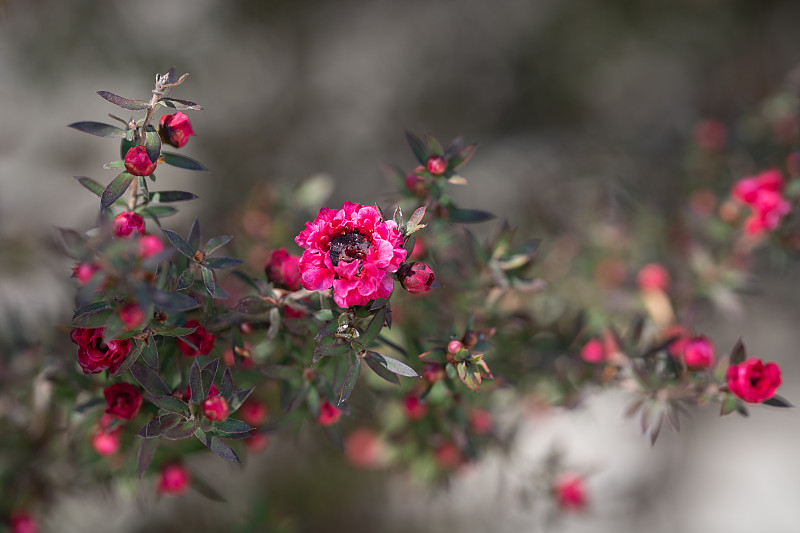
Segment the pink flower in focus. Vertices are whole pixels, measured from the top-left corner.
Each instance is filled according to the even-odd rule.
[[[416,262],[402,264],[396,273],[402,287],[407,291],[413,294],[418,294],[427,292],[431,290],[431,286],[435,280],[435,275],[431,268],[426,264],[422,262]]]
[[[704,336],[699,336],[688,339],[683,347],[683,359],[686,365],[691,368],[708,368],[713,364],[714,360],[715,351],[713,343]]]
[[[190,478],[188,471],[182,465],[176,464],[166,465],[161,471],[157,487],[159,493],[171,495],[177,495],[186,491],[189,486]]]
[[[113,235],[118,238],[125,238],[129,237],[135,232],[139,234],[144,234],[145,230],[145,222],[142,216],[133,212],[122,212],[115,216],[113,222]]]
[[[603,343],[599,338],[592,338],[585,344],[581,350],[581,358],[585,361],[591,363],[601,363],[605,361],[606,355]]]
[[[277,286],[284,287],[291,291],[295,291],[301,288],[300,257],[289,254],[285,248],[281,248],[272,252],[265,266],[265,271],[267,278]]]
[[[209,395],[204,401],[202,407],[203,413],[209,420],[221,422],[227,420],[229,413],[229,406],[227,400],[221,395],[218,394],[213,396]]]
[[[129,149],[124,159],[124,164],[127,171],[134,176],[149,176],[157,169],[157,163],[150,160],[149,156],[147,154],[145,147],[140,144]]]
[[[164,250],[164,245],[160,238],[151,234],[141,236],[139,243],[139,254],[142,259],[145,259],[158,254]]]
[[[188,141],[188,137],[196,135],[192,128],[191,123],[188,116],[181,112],[171,114],[160,116],[158,131],[162,141],[176,148],[182,148]]]
[[[377,434],[372,430],[365,428],[361,428],[354,431],[347,436],[344,443],[344,453],[346,458],[351,465],[361,468],[369,468],[377,466],[381,461],[383,453],[383,448],[380,440]]]
[[[194,346],[191,345],[179,337],[177,344],[180,351],[185,355],[189,357],[194,357],[200,355],[209,355],[214,346],[216,338],[214,334],[209,332],[196,320],[190,320],[183,327],[189,328],[196,327],[194,332],[186,336],[187,340],[191,342]]]
[[[11,515],[9,523],[10,529],[10,533],[39,533],[38,525],[34,518],[26,512],[20,511],[14,511]]]
[[[758,403],[771,398],[782,382],[780,366],[772,362],[765,364],[759,359],[751,358],[741,364],[729,366],[727,374],[727,382],[729,390],[737,396],[747,402]]]
[[[339,409],[326,399],[323,399],[320,406],[320,412],[316,422],[323,426],[329,426],[335,424],[341,418],[341,412]]]
[[[638,287],[642,291],[666,291],[670,284],[670,276],[668,271],[661,264],[655,263],[649,263],[641,268],[637,276]]]
[[[73,342],[78,345],[78,361],[85,374],[96,373],[109,369],[114,372],[124,360],[131,348],[131,341],[127,339],[106,341],[103,337],[103,328],[75,328],[70,333],[70,337]]]
[[[558,477],[554,484],[553,493],[557,504],[560,509],[566,511],[581,511],[585,510],[587,503],[586,489],[584,479],[579,475],[572,473],[565,473]]]
[[[123,382],[113,384],[105,388],[103,392],[108,406],[105,412],[120,419],[129,420],[133,419],[138,413],[143,401],[143,397],[141,391],[129,383]]]
[[[338,306],[346,308],[352,305],[364,305],[373,299],[386,298],[392,293],[393,283],[388,273],[396,272],[406,257],[406,252],[403,248],[403,240],[394,221],[384,221],[376,207],[346,201],[340,210],[322,208],[314,221],[306,223],[306,228],[296,237],[295,242],[305,250],[300,261],[300,268],[303,287],[309,290],[324,290],[333,287],[334,300]]]

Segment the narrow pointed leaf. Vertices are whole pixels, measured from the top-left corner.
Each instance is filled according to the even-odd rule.
[[[199,171],[205,171],[208,169],[199,162],[191,158],[178,154],[164,151],[162,154],[165,163],[172,166],[188,170]]]
[[[101,196],[101,209],[105,209],[109,207],[126,192],[134,178],[134,176],[127,172],[122,172],[106,187]]]
[[[152,369],[157,370],[159,365],[158,351],[155,339],[151,339],[149,344],[142,343],[142,347],[141,356],[143,361]]]
[[[137,111],[147,109],[147,102],[140,100],[134,100],[128,99],[107,91],[99,91],[96,93],[106,100],[118,106],[128,110]]]
[[[147,470],[152,462],[159,444],[159,439],[142,439],[137,454],[137,469],[138,477],[140,480]]]
[[[193,269],[191,267],[187,267],[181,274],[178,281],[177,290],[180,291],[184,290],[192,286],[195,278]]]
[[[188,404],[173,396],[169,395],[162,395],[160,396],[145,396],[145,399],[149,401],[161,409],[163,409],[175,414],[188,418],[191,416],[191,410]]]
[[[207,291],[212,298],[215,296],[215,291],[216,283],[214,277],[213,271],[205,266],[201,266],[202,280],[203,278],[204,285]]]
[[[392,373],[408,377],[417,377],[418,375],[414,369],[402,362],[380,353],[369,351],[366,355],[373,361],[382,366]]]
[[[97,122],[85,121],[69,124],[68,127],[87,133],[102,137],[123,138],[127,135],[125,130],[115,126]]]
[[[482,210],[458,208],[454,206],[450,206],[448,213],[449,221],[456,223],[481,223],[495,218],[494,214]]]
[[[201,376],[203,391],[206,391],[206,395],[207,395],[215,379],[219,364],[220,359],[217,358],[204,365],[201,371]]]
[[[101,197],[105,188],[104,186],[91,178],[83,176],[74,176],[75,179],[84,187],[99,197]]]
[[[337,320],[331,320],[325,324],[319,331],[314,339],[319,339],[333,335],[337,330],[339,325]]]
[[[190,403],[195,404],[200,404],[205,400],[206,395],[203,384],[199,362],[195,358],[190,368],[189,379],[190,395],[191,393]]]
[[[247,315],[259,315],[265,313],[274,307],[271,303],[264,301],[261,297],[255,296],[249,296],[244,298],[243,298],[234,306],[233,310],[239,313]]]
[[[192,489],[210,500],[223,503],[228,503],[228,500],[224,497],[209,483],[200,476],[193,472],[191,479],[191,485]]]
[[[424,144],[421,139],[414,134],[408,131],[405,131],[406,139],[415,156],[421,165],[426,165],[428,156],[427,150]]]
[[[745,361],[746,355],[746,349],[740,337],[731,352],[730,361],[730,365],[736,365],[740,364]]]
[[[776,407],[787,408],[794,406],[784,398],[778,395],[774,395],[773,397],[762,402],[765,405]]]
[[[173,337],[184,336],[192,334],[197,328],[195,327],[191,327],[161,326],[155,326],[151,328],[157,333],[155,334],[169,337]]]
[[[209,254],[215,251],[226,244],[231,241],[233,237],[229,235],[223,235],[212,238],[208,241],[205,248],[206,253]]]
[[[171,440],[182,440],[192,436],[197,428],[198,420],[194,419],[195,420],[187,420],[176,425],[168,429],[162,433],[162,437]]]
[[[161,436],[165,431],[173,427],[182,421],[184,419],[176,414],[172,413],[170,414],[162,415],[157,417],[144,426],[136,435],[147,439]]]
[[[232,462],[241,463],[240,459],[230,447],[218,437],[214,435],[209,435],[198,428],[194,433],[197,438],[215,454],[224,459]]]
[[[202,106],[191,101],[172,98],[162,98],[159,103],[167,107],[178,110],[203,110]]]
[[[353,391],[359,375],[361,366],[361,357],[356,357],[349,370],[345,378],[338,400],[338,404],[341,404],[347,401]]]
[[[191,192],[172,190],[166,191],[158,191],[150,193],[149,197],[152,202],[159,202],[163,203],[187,201],[199,198],[198,196]]]
[[[391,372],[384,366],[378,362],[375,358],[371,357],[368,352],[368,355],[364,358],[370,368],[374,372],[379,376],[384,379],[394,384],[399,384],[400,380],[395,373]]]
[[[151,162],[156,162],[161,154],[161,148],[162,144],[160,135],[156,130],[146,131],[146,138],[145,147],[147,155]]]
[[[195,218],[190,229],[189,234],[187,241],[193,250],[199,249],[201,233],[200,223],[198,218]]]
[[[231,396],[233,392],[234,385],[230,367],[226,366],[220,385],[220,391],[221,395],[227,398]]]
[[[135,362],[130,369],[133,376],[142,386],[146,390],[151,394],[155,396],[170,395],[171,391],[170,387],[151,369],[140,362]]]
[[[122,375],[133,366],[140,356],[144,347],[144,343],[140,342],[136,346],[126,357],[122,364],[112,373],[112,377],[118,377]]]
[[[215,257],[213,258],[205,258],[204,264],[208,267],[214,269],[225,269],[234,268],[243,264],[243,261],[240,259],[228,257]]]
[[[229,418],[223,422],[217,423],[214,427],[215,430],[220,432],[233,434],[240,433],[246,433],[256,428],[243,421]]]
[[[272,341],[277,335],[280,329],[281,321],[281,317],[279,308],[273,307],[270,311],[269,315],[270,319],[270,324],[267,333],[267,340]]]
[[[362,344],[366,345],[370,343],[379,335],[383,328],[386,319],[387,311],[387,307],[383,307],[377,311],[359,339]]]
[[[165,229],[162,230],[169,241],[179,252],[190,259],[194,259],[196,248],[193,247],[177,233],[171,230]]]
[[[165,309],[181,311],[186,311],[200,307],[201,304],[191,297],[185,294],[177,292],[169,292],[159,291],[155,289],[150,289],[149,294],[152,301],[158,306]]]
[[[407,227],[414,227],[420,224],[425,214],[427,206],[422,206],[415,211],[409,219],[407,223]]]

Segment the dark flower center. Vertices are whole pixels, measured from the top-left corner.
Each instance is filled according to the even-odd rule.
[[[335,238],[331,241],[329,252],[332,264],[335,266],[341,261],[348,262],[365,259],[368,251],[370,247],[370,243],[366,237],[357,232],[342,235]]]

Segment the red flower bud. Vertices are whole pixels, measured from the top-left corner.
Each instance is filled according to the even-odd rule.
[[[378,436],[373,430],[362,428],[354,431],[347,436],[344,443],[344,453],[346,458],[351,465],[361,468],[368,468],[377,466],[381,461],[384,454],[384,450],[381,442]]]
[[[265,273],[268,279],[273,282],[276,286],[280,286],[292,291],[300,290],[301,286],[301,277],[299,264],[300,260],[299,256],[290,255],[285,248],[281,248],[272,252],[265,266]]]
[[[420,420],[426,416],[428,409],[427,404],[420,401],[419,397],[412,394],[405,397],[404,402],[404,411],[407,418],[412,421]]]
[[[708,368],[713,364],[715,351],[713,343],[704,336],[698,336],[690,339],[686,342],[683,351],[683,359],[687,366],[691,368]]]
[[[329,426],[335,424],[341,418],[341,411],[326,399],[321,402],[319,415],[317,418],[318,423],[323,426]]]
[[[139,234],[144,234],[145,230],[145,221],[141,215],[131,212],[124,212],[115,216],[113,223],[113,235],[118,238],[125,238],[129,237],[135,232]]]
[[[460,341],[456,340],[453,340],[448,343],[447,348],[447,352],[453,355],[457,354],[460,350],[464,348],[464,346]]]
[[[605,361],[606,357],[605,350],[602,342],[597,338],[592,338],[584,345],[581,351],[581,358],[585,361],[591,363],[600,363]]]
[[[406,175],[405,182],[406,188],[416,196],[423,197],[427,194],[428,188],[425,180],[419,173],[426,168],[422,166],[417,166],[413,171]]]
[[[727,383],[730,391],[747,402],[758,403],[771,398],[782,382],[780,366],[772,362],[765,364],[759,359],[751,358],[740,364],[730,366],[727,373]]]
[[[222,395],[208,396],[203,404],[203,413],[209,420],[222,422],[228,418],[229,412],[229,406],[227,401]]]
[[[124,163],[127,171],[135,176],[148,176],[154,173],[158,163],[151,161],[147,154],[145,147],[140,144],[129,149],[125,157]]]
[[[164,245],[160,238],[154,235],[150,234],[148,235],[143,235],[139,241],[139,254],[142,259],[145,259],[158,254],[164,250]]]
[[[143,397],[139,389],[129,383],[116,383],[104,389],[104,394],[108,407],[105,412],[121,419],[130,420],[135,417],[138,413],[143,401]]]
[[[136,303],[129,303],[122,307],[119,313],[119,317],[125,326],[126,331],[137,328],[143,324],[146,318],[143,310]]]
[[[242,405],[239,410],[241,419],[252,426],[258,426],[264,423],[268,416],[268,409],[266,405],[256,400],[248,399]]]
[[[637,276],[637,282],[641,291],[666,291],[670,284],[670,276],[667,270],[661,265],[657,263],[650,263],[641,268]]]
[[[188,137],[196,135],[193,130],[188,116],[181,112],[173,114],[163,115],[159,121],[158,132],[163,142],[171,145],[177,148],[182,148],[188,141]]]
[[[409,292],[413,294],[428,292],[435,279],[434,273],[427,264],[420,262],[402,264],[396,273],[402,287]]]
[[[433,363],[429,363],[424,367],[422,376],[427,382],[432,384],[445,378],[446,374],[444,368],[439,365]]]
[[[9,524],[11,533],[39,533],[38,524],[31,515],[21,511],[16,511],[11,514]]]
[[[90,281],[94,274],[102,269],[97,265],[89,263],[78,263],[73,268],[73,275],[78,281],[81,285],[86,285]]]
[[[554,484],[553,491],[556,502],[560,509],[566,511],[581,511],[585,509],[588,503],[586,493],[585,483],[582,477],[576,474],[570,473],[565,473],[560,476]]]
[[[161,471],[157,487],[158,492],[163,494],[176,495],[185,492],[189,485],[190,479],[189,472],[181,465],[175,464],[165,466]]]
[[[426,166],[428,171],[435,176],[439,176],[445,173],[446,169],[447,171],[448,164],[447,160],[441,155],[432,155],[427,159]]]
[[[194,357],[198,355],[209,355],[215,344],[215,335],[209,332],[196,320],[190,320],[183,326],[187,328],[196,327],[195,331],[185,337],[195,346],[192,346],[181,338],[178,338],[177,346],[182,353],[189,357]]]
[[[122,426],[110,431],[98,428],[92,439],[92,446],[98,454],[105,456],[114,454],[118,452],[121,446],[121,441],[120,434],[122,430]]]

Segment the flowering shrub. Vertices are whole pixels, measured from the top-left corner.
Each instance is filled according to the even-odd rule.
[[[115,125],[93,122],[70,124],[76,130],[120,141],[120,160],[105,165],[121,172],[106,185],[84,176],[77,182],[99,198],[98,226],[85,231],[60,230],[65,252],[75,260],[76,306],[69,336],[78,349],[60,354],[74,374],[65,386],[70,408],[86,422],[76,430],[112,472],[121,470],[119,457],[129,457],[139,478],[151,470],[158,471],[157,492],[178,495],[190,487],[217,497],[183,462],[184,456],[204,448],[225,460],[241,463],[240,454],[260,451],[269,442],[268,433],[308,422],[343,445],[346,458],[356,467],[402,466],[429,480],[444,477],[479,457],[487,447],[507,444],[514,430],[492,417],[493,395],[501,387],[521,397],[532,390],[550,404],[571,407],[591,387],[620,386],[634,395],[628,414],[640,413],[642,427],[654,444],[665,422],[678,431],[681,412],[717,402],[723,413],[747,413],[746,403],[789,406],[776,392],[782,381],[778,365],[747,358],[743,343],[718,353],[711,340],[680,325],[674,290],[686,288],[685,276],[693,275],[710,285],[708,293],[736,293],[734,266],[740,237],[780,235],[792,205],[780,170],[769,170],[737,183],[715,222],[727,232],[718,255],[730,249],[730,262],[714,266],[695,258],[691,275],[657,262],[642,264],[634,281],[619,258],[605,257],[595,263],[592,275],[603,290],[628,288],[636,297],[637,309],[586,322],[582,305],[567,305],[555,316],[546,316],[536,305],[555,294],[538,275],[538,239],[518,240],[517,231],[506,222],[484,243],[462,226],[492,221],[492,213],[456,205],[448,187],[468,183],[460,172],[477,148],[458,139],[444,146],[430,136],[405,135],[418,164],[411,172],[386,168],[402,199],[392,212],[347,200],[340,208],[323,208],[303,221],[293,210],[270,204],[271,215],[294,227],[254,271],[237,258],[217,255],[233,238],[227,235],[206,237],[196,219],[186,236],[165,227],[162,220],[178,211],[173,204],[198,198],[191,192],[154,188],[156,169],[206,170],[200,162],[162,147],[185,148],[194,131],[187,112],[203,109],[196,103],[170,96],[185,79],[171,71],[158,76],[150,100],[128,99],[103,90],[98,94],[108,102],[145,116]],[[561,510],[584,510],[589,500],[583,476],[563,474],[548,489]],[[725,136],[710,122],[697,131],[702,150],[716,153],[724,148]],[[714,211],[701,195],[692,203],[705,228]],[[751,209],[742,227],[738,213],[741,206]],[[157,111],[174,111],[156,120]]]

